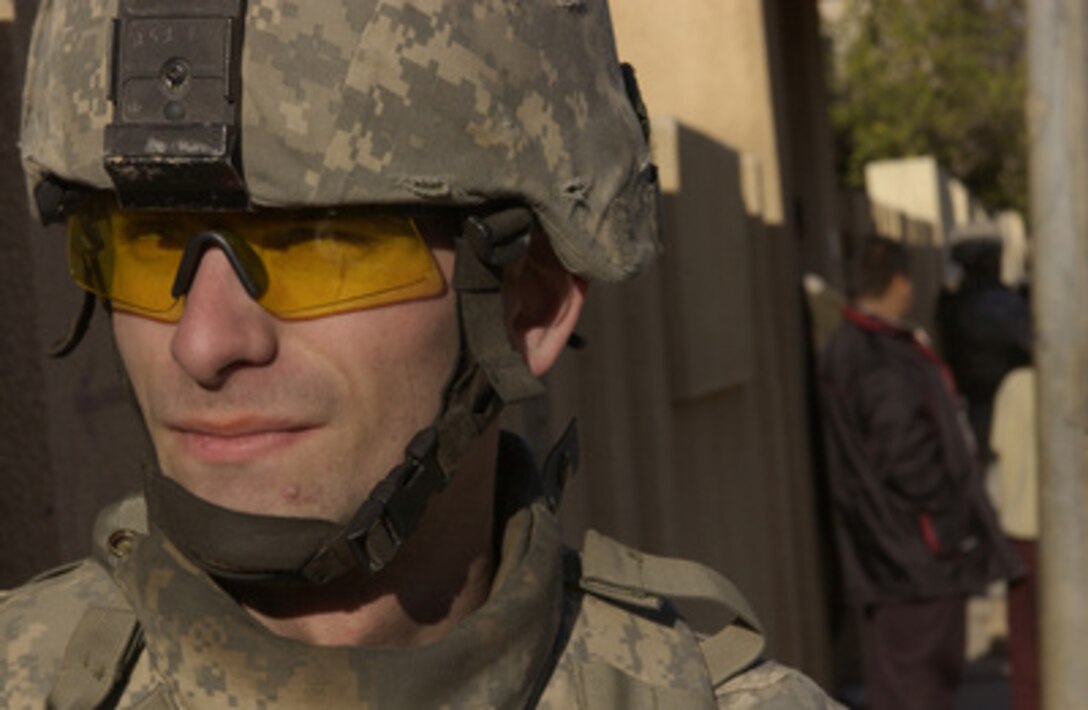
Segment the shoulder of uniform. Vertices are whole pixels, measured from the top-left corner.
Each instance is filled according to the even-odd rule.
[[[45,698],[59,669],[68,641],[87,609],[94,606],[110,606],[118,604],[119,592],[106,570],[91,559],[56,568],[36,577],[23,586],[8,592],[0,602],[0,707],[20,707],[40,701]]]
[[[648,554],[628,547],[594,531],[588,531],[580,553],[568,553],[566,569],[568,588],[577,592],[580,602],[569,645],[576,661],[585,663],[601,661],[645,682],[663,686],[710,690],[750,665],[763,651],[763,636],[754,613],[739,591],[721,575],[697,563]],[[711,635],[694,634],[677,612],[673,602],[686,600],[714,603],[724,611],[727,620],[723,629]]]
[[[844,707],[834,701],[813,681],[799,671],[772,661],[763,661],[736,676],[716,689],[719,710],[746,710],[753,707],[762,710],[832,710]]]
[[[82,607],[95,602],[98,597],[113,597],[115,587],[106,570],[94,560],[85,559],[61,565],[36,575],[20,587],[2,591],[3,597],[0,601],[0,619],[8,620],[14,616],[21,616],[40,611],[46,612],[58,605]]]

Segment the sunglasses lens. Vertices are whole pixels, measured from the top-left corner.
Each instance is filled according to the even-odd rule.
[[[156,230],[146,229],[141,239],[132,238],[134,224],[138,219],[107,208],[100,202],[84,208],[68,219],[68,252],[69,270],[77,284],[94,294],[110,299],[115,307],[155,317],[173,320],[180,315],[180,304],[171,294],[171,284],[181,259],[183,245],[180,239],[169,239],[175,230],[161,228]]]
[[[187,244],[193,237],[209,230],[230,234],[233,240],[242,240],[248,253],[256,257],[268,278],[258,301],[265,309],[282,318],[308,318],[432,296],[441,293],[446,284],[412,218],[391,211],[347,210],[334,212],[286,211],[243,213],[195,213],[122,211],[104,202],[94,202],[68,219],[69,268],[76,282],[86,290],[111,300],[116,308],[163,320],[176,321],[181,315],[184,303],[170,294]]]
[[[359,213],[353,216],[308,218],[249,222],[249,233],[241,235],[256,253],[269,274],[268,289],[259,300],[269,311],[285,317],[312,317],[346,310],[371,307],[435,295],[443,290],[444,282],[427,247],[410,218],[393,214]]]

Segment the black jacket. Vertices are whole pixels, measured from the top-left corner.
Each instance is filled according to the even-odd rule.
[[[937,355],[909,331],[847,307],[843,322],[821,355],[820,376],[835,538],[841,567],[844,599],[859,604],[929,598],[980,591],[991,581],[1018,576],[1023,571],[1014,551],[999,530],[981,482],[969,436],[959,408],[952,376]]]
[[[957,292],[943,294],[938,303],[937,319],[945,354],[961,392],[971,402],[992,402],[1000,382],[1010,370],[1030,364],[1032,343],[1031,322],[1028,305],[1022,297],[998,281],[986,282],[968,278]]]

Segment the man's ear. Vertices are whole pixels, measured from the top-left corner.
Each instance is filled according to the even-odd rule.
[[[559,260],[542,234],[535,234],[525,257],[504,269],[503,292],[507,330],[514,348],[523,355],[532,374],[540,377],[553,366],[574,330],[583,306],[587,284],[585,280],[568,272]]]

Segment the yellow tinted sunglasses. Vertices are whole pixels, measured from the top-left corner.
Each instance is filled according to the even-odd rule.
[[[354,208],[335,210],[267,210],[251,212],[200,212],[120,210],[110,199],[92,199],[80,207],[68,220],[68,256],[71,275],[82,288],[111,301],[115,308],[173,323],[182,317],[184,300],[202,256],[209,247],[223,250],[249,294],[265,309],[283,319],[309,318],[438,295],[446,284],[412,217],[398,211]]]

